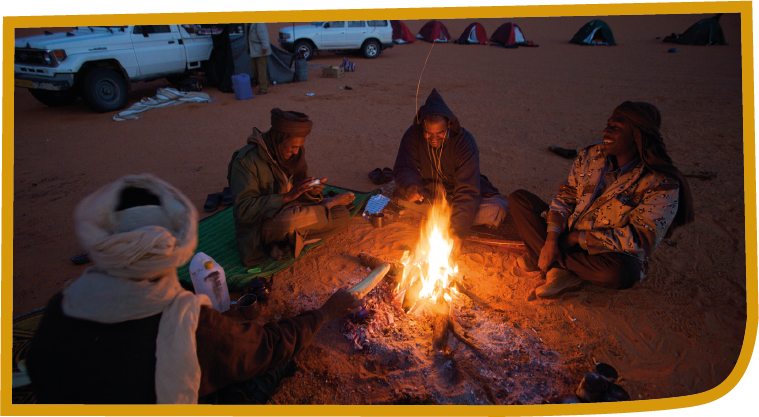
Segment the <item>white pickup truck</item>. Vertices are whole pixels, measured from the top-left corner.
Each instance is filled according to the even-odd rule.
[[[92,109],[101,113],[121,109],[126,105],[128,87],[132,82],[153,80],[164,77],[179,77],[194,70],[213,67],[209,62],[212,58],[213,43],[210,34],[195,34],[195,25],[137,25],[133,26],[107,26],[77,27],[67,32],[49,33],[15,40],[15,85],[28,88],[36,99],[49,106],[72,104],[80,95]]]

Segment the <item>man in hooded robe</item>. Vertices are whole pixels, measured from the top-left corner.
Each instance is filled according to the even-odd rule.
[[[508,214],[508,202],[480,171],[479,150],[472,134],[460,126],[459,120],[448,107],[437,90],[433,89],[423,106],[419,108],[412,125],[405,133],[401,141],[393,171],[400,203],[406,207],[427,213],[433,201],[445,198],[452,208],[449,233],[454,242],[453,254],[457,254],[472,225],[482,224],[497,228]]]
[[[228,180],[234,199],[233,207],[238,251],[245,266],[253,266],[264,262],[269,254],[275,259],[282,256],[281,247],[289,243],[294,247],[294,257],[298,257],[304,245],[329,237],[345,229],[350,221],[350,215],[346,206],[354,200],[352,192],[329,197],[322,197],[325,178],[318,179],[320,184],[313,184],[317,178],[309,176],[304,144],[313,124],[306,114],[292,111],[284,111],[276,108],[271,111],[271,128],[264,133],[255,127],[247,140],[247,145],[234,153],[228,167]]]
[[[560,186],[558,194],[549,205],[528,191],[518,190],[509,196],[510,209],[518,230],[528,249],[527,257],[520,261],[525,270],[543,270],[546,274],[547,283],[536,288],[536,296],[543,298],[555,297],[567,291],[577,290],[586,282],[610,288],[623,289],[631,287],[645,276],[650,255],[664,237],[669,236],[674,229],[693,220],[693,205],[689,185],[668,155],[660,132],[661,117],[657,108],[650,103],[626,101],[614,110],[603,132],[603,141],[585,148],[576,159],[567,180]]]
[[[192,203],[179,191],[167,183],[148,174],[127,176],[103,187],[81,201],[75,210],[76,236],[95,264],[51,299],[32,340],[26,358],[28,373],[39,403],[110,404],[193,404],[200,402],[265,403],[285,374],[293,357],[309,345],[324,322],[342,316],[364,303],[357,295],[338,289],[321,308],[262,326],[252,322],[242,322],[211,308],[209,297],[182,289],[175,270],[190,260],[197,246],[197,213]]]

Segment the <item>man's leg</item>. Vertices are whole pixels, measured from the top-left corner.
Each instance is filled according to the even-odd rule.
[[[508,212],[508,202],[504,196],[500,195],[496,195],[492,197],[483,198],[478,208],[472,225],[485,225],[497,228],[507,216]]]
[[[346,228],[350,220],[350,214],[345,206],[336,206],[329,210],[321,205],[308,205],[290,204],[278,212],[273,218],[266,221],[263,226],[262,231],[264,243],[269,244],[282,241],[293,241],[293,233],[309,239],[322,239],[338,233]]]
[[[640,278],[641,270],[640,265],[636,259],[631,256],[621,253],[613,252],[609,252],[596,255],[590,255],[587,251],[581,250],[571,251],[566,255],[564,262],[567,268],[572,271],[584,280],[603,287],[615,289],[626,289],[632,287]]]
[[[256,58],[256,77],[259,83],[259,92],[264,94],[267,93],[268,88],[269,84],[268,79],[267,66],[268,56],[263,56]]]
[[[529,256],[533,263],[537,264],[541,250],[545,244],[547,236],[547,224],[541,215],[549,206],[536,195],[526,190],[521,189],[514,192],[508,196],[509,210],[515,222],[518,231],[527,248]]]

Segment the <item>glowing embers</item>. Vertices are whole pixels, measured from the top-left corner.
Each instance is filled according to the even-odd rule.
[[[412,256],[407,250],[400,261],[404,266],[402,278],[396,291],[404,294],[403,309],[411,314],[428,315],[449,314],[449,303],[458,291],[451,285],[458,271],[458,267],[452,262],[451,255],[454,244],[448,233],[451,211],[444,197],[440,202],[436,202],[429,211],[426,223],[422,225],[420,239]]]

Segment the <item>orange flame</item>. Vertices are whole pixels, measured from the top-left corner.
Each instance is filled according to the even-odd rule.
[[[401,287],[406,287],[414,284],[416,280],[420,280],[422,285],[419,295],[419,300],[425,299],[429,302],[435,303],[439,297],[443,297],[450,301],[450,295],[444,293],[451,283],[453,278],[458,271],[458,267],[452,262],[451,255],[454,243],[449,234],[449,226],[451,211],[444,197],[440,202],[436,202],[430,209],[426,223],[422,226],[420,239],[413,256],[406,252],[401,260],[405,267]],[[455,289],[451,288],[449,292],[455,293]]]

